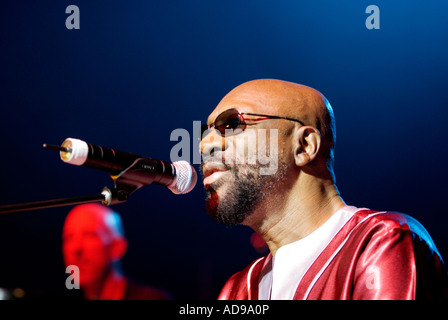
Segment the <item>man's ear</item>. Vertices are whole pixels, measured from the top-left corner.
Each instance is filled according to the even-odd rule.
[[[128,247],[128,241],[123,237],[118,237],[114,239],[110,245],[110,255],[112,260],[114,261],[118,261],[122,259],[122,258],[126,252]]]
[[[319,132],[316,128],[309,126],[303,126],[296,129],[294,136],[294,152],[295,162],[297,166],[302,167],[309,163],[315,159],[319,151],[321,144],[321,137]]]

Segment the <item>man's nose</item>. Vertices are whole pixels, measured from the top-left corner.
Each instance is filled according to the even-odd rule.
[[[71,251],[73,255],[78,256],[82,255],[83,249],[83,240],[81,239],[75,239],[77,240],[73,240],[70,244],[70,251]]]
[[[80,256],[82,254],[83,250],[83,249],[82,245],[78,245],[74,248],[74,252],[76,256]]]
[[[216,152],[220,152],[225,151],[226,147],[227,148],[225,139],[217,130],[213,128],[206,134],[201,141],[199,146],[201,155],[203,158],[212,157],[213,157]]]

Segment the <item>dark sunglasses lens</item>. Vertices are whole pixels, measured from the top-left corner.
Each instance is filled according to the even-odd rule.
[[[215,121],[215,127],[223,136],[228,135],[234,135],[239,133],[243,131],[245,127],[245,122],[242,120],[240,115],[237,110],[231,109],[224,112],[217,117]]]
[[[223,136],[229,136],[241,133],[246,128],[246,124],[236,109],[229,109],[218,116],[215,120],[214,124],[210,125],[205,124],[201,126],[200,139],[203,139],[213,127]]]

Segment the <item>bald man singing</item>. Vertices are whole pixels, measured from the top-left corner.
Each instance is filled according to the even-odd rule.
[[[253,262],[243,270],[234,274],[225,284],[218,299],[336,299],[340,300],[359,299],[448,299],[448,277],[442,258],[428,233],[419,222],[405,214],[354,207],[345,203],[336,186],[334,170],[334,152],[336,133],[334,113],[327,99],[319,92],[307,86],[273,79],[262,79],[247,82],[235,88],[224,97],[208,118],[207,124],[202,127],[201,153],[203,182],[206,192],[206,209],[214,219],[227,225],[243,224],[250,227],[264,239],[270,250],[270,254]]]

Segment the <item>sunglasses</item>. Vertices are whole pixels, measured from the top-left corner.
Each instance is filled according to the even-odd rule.
[[[304,126],[305,125],[301,120],[285,117],[266,115],[251,113],[244,113],[232,108],[225,111],[218,115],[213,123],[208,125],[201,125],[201,133],[200,137],[203,138],[205,137],[205,133],[212,128],[215,128],[223,137],[235,135],[239,134],[245,130],[247,125],[254,125],[258,123],[253,123],[249,124],[245,121],[254,121],[254,122],[272,119],[281,119],[293,121],[297,122]],[[260,118],[249,119],[245,119],[244,115],[255,116]]]

